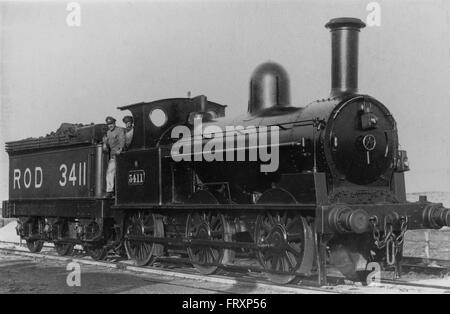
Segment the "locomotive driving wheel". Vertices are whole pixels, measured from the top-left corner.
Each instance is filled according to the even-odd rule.
[[[257,255],[259,261],[266,271],[267,275],[270,280],[279,284],[286,284],[290,282],[295,278],[297,273],[309,274],[312,267],[314,256],[314,238],[312,229],[305,218],[297,214],[293,214],[286,212],[280,213],[267,212],[258,216],[255,228],[255,240],[259,248]]]
[[[138,212],[137,214],[133,215],[129,218],[127,229],[127,236],[124,243],[126,252],[129,258],[130,259],[135,260],[136,265],[143,266],[150,263],[157,257],[162,255],[164,251],[164,247],[162,244],[145,241],[144,237],[164,237],[164,227],[162,219],[159,215],[142,212]]]
[[[205,240],[221,242],[226,241],[231,241],[231,228],[224,215],[207,211],[190,214],[187,219],[186,234],[188,240]],[[233,259],[234,252],[230,249],[225,248],[218,246],[218,247],[203,245],[190,245],[187,250],[191,262],[198,271],[202,274],[207,275],[215,273],[218,269],[219,265],[224,264],[229,264]]]

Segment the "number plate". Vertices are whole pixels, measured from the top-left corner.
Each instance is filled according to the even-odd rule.
[[[145,171],[143,170],[133,170],[128,172],[128,185],[134,186],[137,185],[143,185],[145,181]]]

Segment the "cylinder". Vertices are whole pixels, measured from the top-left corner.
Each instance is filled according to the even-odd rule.
[[[358,57],[359,35],[360,29],[365,27],[365,23],[359,19],[353,18],[337,18],[329,21],[325,26],[326,28],[330,29],[332,42],[331,82],[331,97],[349,94],[353,94],[358,92]]]

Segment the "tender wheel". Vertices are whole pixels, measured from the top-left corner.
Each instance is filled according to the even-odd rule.
[[[130,259],[135,260],[136,265],[141,266],[149,264],[157,257],[163,254],[164,247],[162,244],[143,241],[142,239],[137,239],[140,237],[150,236],[155,237],[164,237],[164,226],[162,220],[162,218],[154,214],[147,214],[143,212],[140,212],[130,217],[127,229],[127,236],[124,243],[126,252],[129,258]],[[136,240],[132,238],[136,236]]]
[[[43,224],[43,219],[39,217],[30,217],[25,219],[24,226],[25,232],[21,236],[25,237],[26,241],[27,247],[31,253],[37,253],[41,251],[43,247],[45,241],[41,240],[33,239],[29,239],[37,236],[42,236]]]
[[[231,241],[231,236],[230,227],[224,216],[218,213],[206,212],[202,212],[200,213],[195,213],[188,216],[186,230],[186,238],[193,240],[207,240],[220,242],[225,241]],[[231,263],[234,256],[234,250],[224,248],[208,246],[198,246],[192,245],[188,247],[189,257],[191,262],[200,273],[207,275],[215,273],[218,269],[219,265]]]
[[[84,249],[89,256],[93,259],[97,261],[100,261],[105,259],[107,255],[108,251],[105,247],[101,246],[84,246]]]
[[[75,244],[71,243],[64,242],[64,239],[70,237],[69,230],[69,225],[67,220],[63,219],[58,219],[52,223],[52,229],[53,233],[54,245],[56,251],[58,255],[63,256],[68,256],[73,254]]]
[[[268,212],[263,215],[258,215],[255,230],[255,240],[260,248],[257,253],[258,260],[267,272],[268,278],[272,281],[281,284],[286,284],[290,282],[295,278],[297,273],[302,273],[309,274],[312,267],[314,256],[314,239],[312,229],[304,217],[286,213],[272,213]]]
[[[69,256],[73,255],[74,249],[74,244],[68,243],[55,242],[54,244],[57,254],[61,256]]]
[[[41,251],[43,247],[44,243],[44,241],[38,240],[26,240],[27,247],[31,253],[37,253]]]

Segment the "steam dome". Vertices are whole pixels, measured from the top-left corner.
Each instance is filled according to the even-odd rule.
[[[275,106],[281,106],[285,107],[290,105],[290,86],[289,77],[285,69],[279,64],[272,62],[265,62],[267,63],[260,64],[254,71],[251,77],[250,84],[250,96],[248,110],[249,114],[256,114],[265,109]]]

